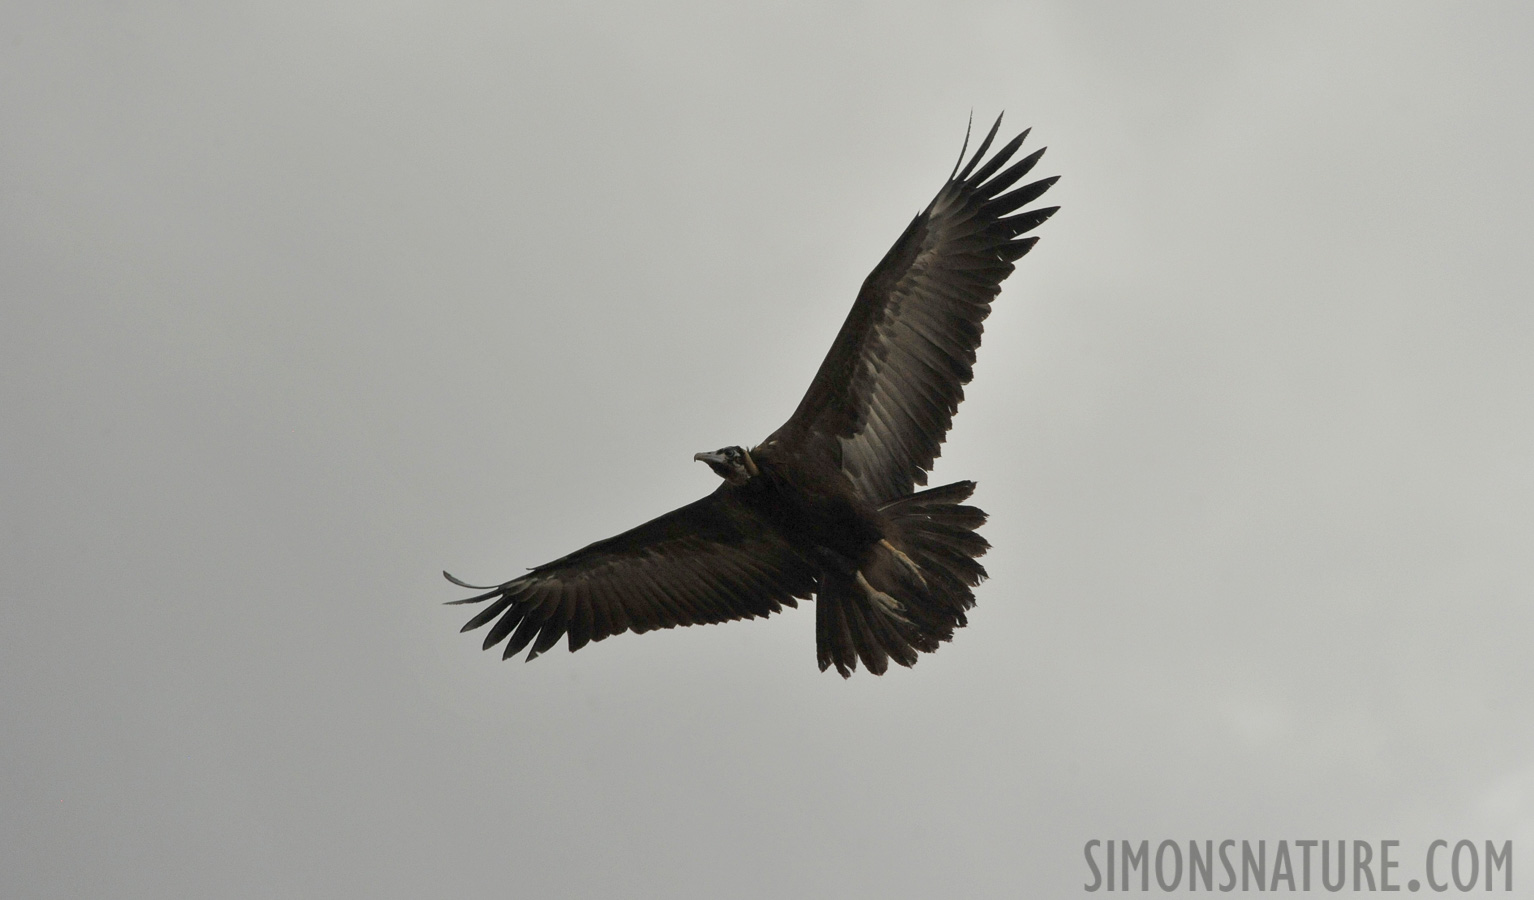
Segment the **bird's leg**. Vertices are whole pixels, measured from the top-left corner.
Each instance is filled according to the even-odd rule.
[[[869,583],[861,571],[856,571],[856,581],[869,599],[885,609],[890,615],[902,621],[910,623],[903,613],[903,605],[890,595],[875,588]]]
[[[900,550],[895,547],[886,539],[881,539],[879,543],[887,549],[914,574],[924,589],[927,585],[925,578],[918,565]]]

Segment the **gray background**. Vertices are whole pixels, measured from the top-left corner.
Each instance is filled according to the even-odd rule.
[[[559,5],[397,3],[5,4],[0,23],[0,893],[7,897],[1079,896],[1088,838],[1402,838],[1402,882],[1430,838],[1515,839],[1523,872],[1534,849],[1534,711],[1529,662],[1534,578],[1534,305],[1534,21],[1525,4],[985,4]],[[969,113],[1034,127],[1063,210],[1002,293],[935,483],[974,477],[994,548],[971,626],[913,670],[844,681],[815,669],[811,607],[763,621],[620,638],[525,665],[480,652],[438,571],[496,581],[702,495],[717,482],[692,452],[759,440],[790,414],[866,273],[950,170]]]

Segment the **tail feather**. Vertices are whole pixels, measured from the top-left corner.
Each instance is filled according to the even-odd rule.
[[[847,605],[835,598],[849,595],[846,585],[841,582],[851,581],[828,573],[822,580],[817,594],[816,611],[817,654],[821,672],[834,662],[843,677],[849,677],[859,655],[858,648],[854,645],[851,625],[848,620],[846,609]]]
[[[964,481],[929,489],[893,501],[882,507],[890,526],[889,547],[876,546],[860,572],[830,572],[823,575],[816,602],[818,662],[822,671],[834,664],[841,675],[849,677],[860,659],[872,674],[884,674],[891,659],[903,666],[914,666],[920,652],[932,652],[968,622],[964,612],[974,606],[973,588],[987,576],[984,568],[976,561],[990,546],[975,530],[987,519],[982,510],[961,504],[974,492],[974,482]],[[869,594],[871,590],[894,600],[893,608],[886,598]]]
[[[887,669],[888,655],[878,633],[880,624],[884,624],[878,610],[874,609],[870,603],[850,603],[845,606],[849,623],[852,627],[852,640],[869,671],[880,675]]]

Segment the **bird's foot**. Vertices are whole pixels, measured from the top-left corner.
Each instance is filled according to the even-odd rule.
[[[856,574],[856,581],[869,599],[879,606],[883,607],[888,614],[904,622],[910,623],[903,612],[904,608],[900,601],[888,594],[873,587],[867,580],[860,570]]]
[[[880,544],[890,551],[899,561],[903,563],[916,578],[925,589],[927,585],[925,578],[919,566],[903,552],[895,547],[886,539],[881,539]]]

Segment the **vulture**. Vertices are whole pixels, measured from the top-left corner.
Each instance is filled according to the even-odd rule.
[[[971,156],[967,131],[957,164],[932,201],[912,221],[863,283],[849,314],[801,401],[787,422],[756,446],[731,446],[694,455],[722,479],[716,490],[700,499],[494,586],[473,586],[443,572],[452,583],[480,593],[452,604],[486,604],[462,627],[465,632],[489,626],[483,648],[505,643],[503,659],[530,647],[529,661],[566,638],[570,652],[618,634],[766,616],[814,597],[818,664],[849,678],[860,660],[869,673],[884,674],[891,660],[907,668],[951,638],[975,603],[972,591],[987,575],[978,559],[990,546],[977,532],[987,514],[966,503],[976,485],[969,480],[923,489],[972,373],[983,325],[1002,282],[1039,238],[1029,235],[1059,208],[1025,208],[1057,181],[1057,175],[1014,187],[1037,165],[1043,148],[1012,162],[1028,133],[1026,129],[986,158],[1001,125],[999,117]]]

